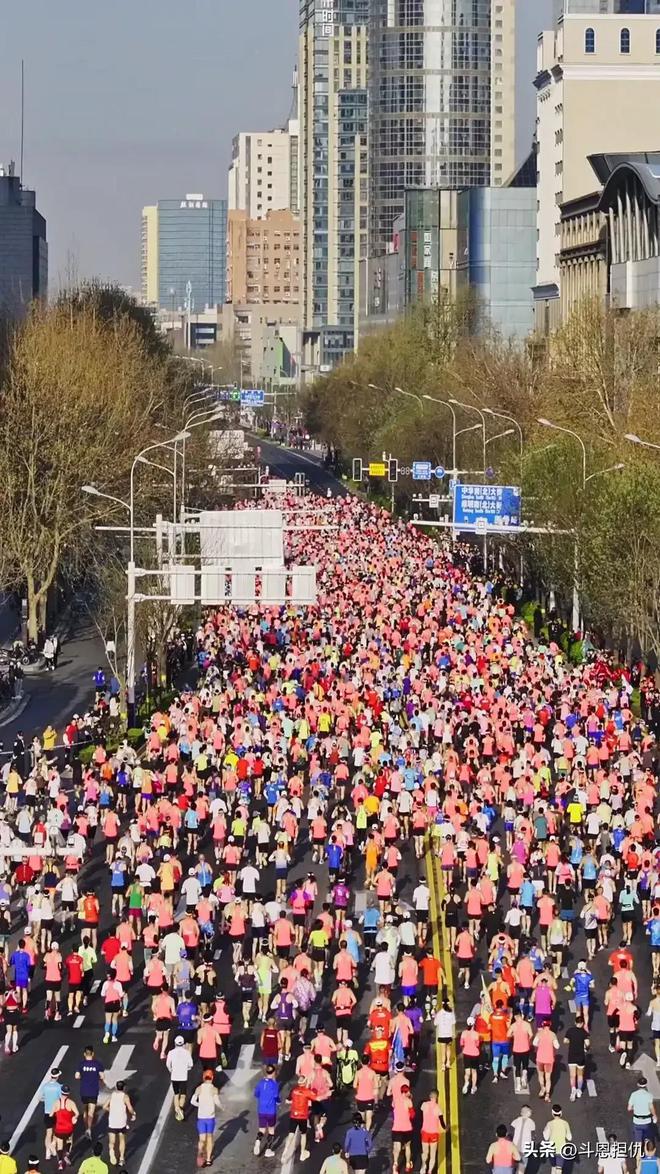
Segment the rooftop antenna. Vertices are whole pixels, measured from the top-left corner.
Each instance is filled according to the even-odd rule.
[[[20,184],[24,186],[23,174],[24,152],[24,115],[25,111],[24,98],[24,59],[21,59],[21,111],[20,134]]]

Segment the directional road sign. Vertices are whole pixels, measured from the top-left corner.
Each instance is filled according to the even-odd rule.
[[[432,465],[430,461],[414,461],[412,464],[412,478],[416,481],[421,481],[430,480],[432,475]]]
[[[243,406],[250,407],[260,407],[264,405],[265,397],[263,389],[240,389],[240,401]]]
[[[457,484],[454,491],[454,525],[458,527],[462,525],[478,527],[480,531],[490,527],[505,528],[516,528],[520,526],[521,514],[521,496],[520,487],[496,485],[475,485]]]

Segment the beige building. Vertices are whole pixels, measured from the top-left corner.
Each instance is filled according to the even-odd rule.
[[[658,141],[658,111],[660,107],[660,0],[564,0],[555,28],[540,35],[538,48],[537,101],[538,176],[537,271],[534,291],[536,331],[552,330],[560,319],[560,252],[562,248],[561,207],[593,190],[593,173],[587,156],[597,153],[641,151]]]
[[[159,297],[158,225],[158,205],[144,206],[142,213],[141,242],[141,294],[144,302],[151,305],[157,305]]]
[[[228,211],[243,211],[253,220],[265,218],[269,212],[284,209],[298,210],[298,119],[291,119],[286,128],[263,132],[242,132],[235,136],[232,146],[232,160],[228,175]]]
[[[300,283],[300,223],[290,210],[269,211],[264,219],[250,219],[245,211],[234,210],[228,213],[227,244],[227,300],[234,303],[261,304],[275,303],[297,305],[299,301]]]

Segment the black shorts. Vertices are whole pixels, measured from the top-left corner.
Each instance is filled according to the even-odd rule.
[[[171,1084],[174,1095],[185,1095],[187,1091],[187,1081],[172,1081]]]
[[[95,1096],[82,1096],[81,1098],[82,1104],[87,1105],[97,1105],[98,1101],[98,1094]]]
[[[404,1131],[396,1131],[392,1130],[391,1136],[393,1142],[397,1142],[403,1144],[410,1142],[413,1136],[413,1132],[408,1130]]]
[[[306,918],[306,915],[303,913],[293,913],[293,919],[294,925],[300,926],[304,926]]]
[[[46,1131],[53,1129],[54,1125],[54,1114],[49,1114],[44,1116],[44,1124]]]
[[[465,1070],[471,1070],[478,1069],[479,1065],[479,1058],[471,1056],[463,1056],[463,1062]]]
[[[375,1111],[375,1100],[370,1100],[368,1101],[356,1101],[356,1110],[361,1113],[365,1113],[368,1111]]]
[[[290,955],[290,946],[277,946],[276,951],[278,957],[282,959],[288,960]]]
[[[172,1026],[173,1020],[165,1018],[160,1018],[156,1020],[155,1025],[156,1031],[161,1032],[170,1030]]]
[[[416,915],[417,923],[426,923],[428,920],[429,914],[428,910],[417,910]]]
[[[45,985],[46,986],[46,990],[54,993],[60,991],[62,987],[62,981],[61,979],[57,981],[47,981]]]
[[[119,1012],[122,1006],[121,1002],[117,1001],[112,1001],[104,1004],[104,1008],[105,1012],[109,1014],[113,1014]]]
[[[307,1139],[309,1128],[309,1122],[304,1120],[291,1119],[289,1123],[289,1133],[294,1134],[300,1131],[301,1136]]]

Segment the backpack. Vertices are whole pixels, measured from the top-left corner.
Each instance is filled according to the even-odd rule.
[[[357,1071],[359,1062],[359,1058],[357,1052],[351,1048],[343,1057],[340,1062],[338,1071],[340,1084],[347,1088],[353,1085]]]

